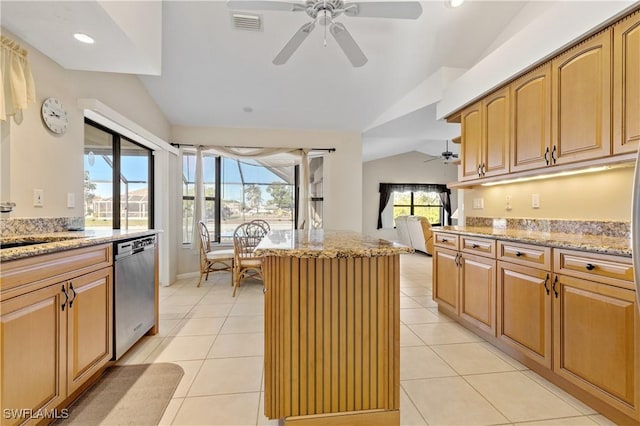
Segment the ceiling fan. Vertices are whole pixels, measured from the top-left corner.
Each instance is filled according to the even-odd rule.
[[[276,65],[284,65],[288,60],[318,24],[325,27],[325,46],[326,44],[326,27],[329,26],[329,31],[354,67],[360,67],[367,63],[367,58],[343,24],[333,20],[343,14],[349,17],[362,17],[408,19],[416,19],[422,14],[422,8],[419,2],[415,1],[348,2],[341,0],[309,0],[298,2],[291,2],[268,0],[228,0],[227,4],[229,8],[239,10],[260,10],[277,11],[304,12],[313,20],[301,26],[272,62]]]
[[[459,157],[459,155],[450,151],[449,150],[448,146],[449,140],[446,140],[446,142],[445,151],[440,154],[440,156],[433,156],[429,159],[424,161],[426,164],[426,162],[430,162],[436,160],[443,160],[445,164],[449,164],[453,161]]]

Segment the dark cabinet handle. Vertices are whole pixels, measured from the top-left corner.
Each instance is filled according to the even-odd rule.
[[[63,302],[61,308],[63,312],[65,309],[65,307],[69,297],[68,298],[68,294],[66,290],[66,287],[63,283],[62,288],[62,293],[64,294],[65,298]]]
[[[550,161],[548,155],[549,157],[549,149],[547,146],[545,153],[544,154],[544,158],[547,166],[548,164],[549,166]]]
[[[551,155],[553,162],[553,164],[555,164],[557,160],[557,156],[556,151],[557,153],[557,148],[554,144],[553,149]]]
[[[515,254],[517,257],[520,257],[524,254],[518,251],[516,251]]]
[[[482,167],[482,174],[483,176],[486,175],[486,166],[483,162]]]
[[[479,245],[474,243],[473,245],[472,243],[472,248],[476,249],[477,247],[478,249]]]
[[[73,297],[69,302],[69,308],[72,308],[74,302],[77,295],[77,294],[71,282],[70,284],[70,289],[73,295]]]
[[[477,169],[477,173],[479,178],[480,177],[482,176],[481,172],[481,168],[483,166],[480,164],[478,164]]]
[[[457,253],[455,257],[454,261],[456,265],[456,267],[459,267],[458,259],[459,257],[459,253]]]
[[[549,274],[547,274],[543,284],[546,291],[547,296],[548,295],[550,294],[550,290],[548,286]]]
[[[590,271],[591,271],[596,268],[595,267],[593,264],[587,263],[585,266],[586,269]]]
[[[559,293],[558,292],[556,288],[556,287],[558,280],[558,276],[556,275],[554,280],[552,288],[554,292],[555,298],[558,298]]]

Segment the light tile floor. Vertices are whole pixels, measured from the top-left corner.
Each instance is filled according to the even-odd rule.
[[[419,254],[401,256],[401,424],[406,425],[487,425],[510,424],[547,425],[612,425],[610,421],[437,311],[437,306],[431,299],[431,257]],[[237,297],[232,298],[227,272],[215,273],[197,289],[197,278],[182,280],[169,287],[160,288],[160,333],[155,336],[145,337],[120,360],[120,364],[174,362],[182,367],[185,372],[160,424],[189,425],[276,425],[278,421],[270,421],[263,416],[263,323],[262,284],[257,281],[247,281],[240,287]]]

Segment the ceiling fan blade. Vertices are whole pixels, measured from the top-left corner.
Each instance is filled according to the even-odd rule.
[[[388,2],[366,2],[348,3],[344,5],[345,15],[352,17],[367,17],[384,18],[407,19],[416,19],[422,15],[422,7],[420,3],[416,1],[390,1]]]
[[[294,53],[315,27],[315,22],[310,22],[304,24],[293,36],[287,43],[274,59],[272,62],[276,65],[281,65],[285,64],[292,55]]]
[[[227,5],[230,9],[243,10],[254,10],[277,11],[303,11],[307,8],[304,3],[273,1],[263,0],[265,1],[255,0],[228,0]]]
[[[343,24],[333,22],[330,27],[330,32],[347,57],[354,67],[360,67],[366,64],[368,60],[349,32],[348,32]]]

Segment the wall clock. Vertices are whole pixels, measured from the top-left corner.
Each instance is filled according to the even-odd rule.
[[[64,108],[60,100],[51,97],[44,100],[41,110],[42,119],[48,129],[52,132],[60,135],[65,133],[67,129],[69,121],[67,112]]]

